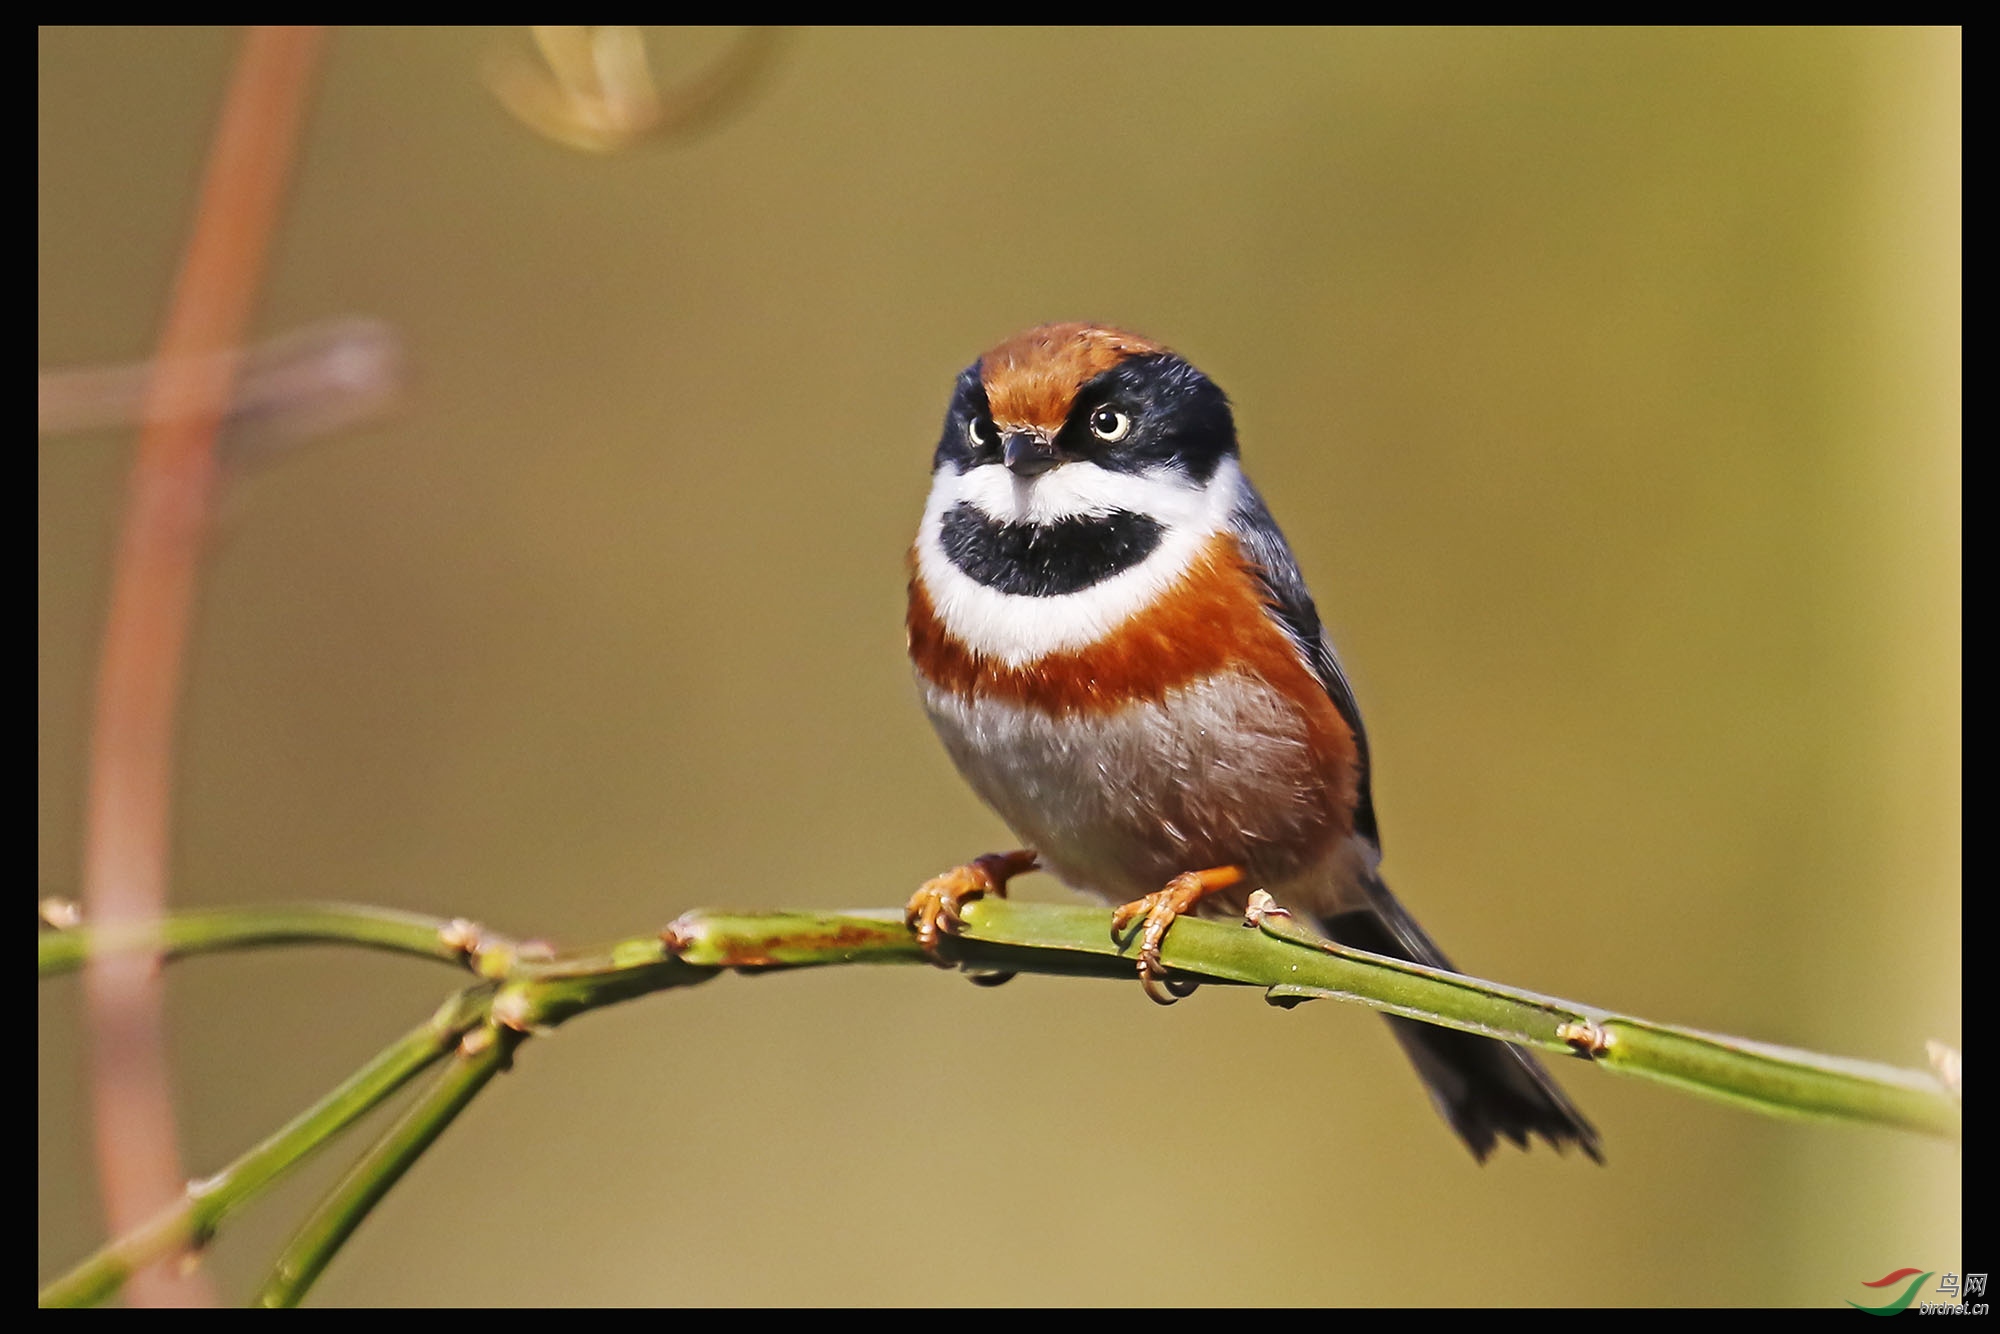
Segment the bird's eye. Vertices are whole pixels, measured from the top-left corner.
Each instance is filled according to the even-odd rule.
[[[968,440],[974,451],[981,452],[992,450],[994,444],[994,435],[990,424],[984,417],[974,416],[969,420],[967,428]]]
[[[1131,416],[1108,407],[1099,407],[1092,412],[1088,422],[1089,428],[1096,437],[1106,442],[1113,443],[1123,440],[1129,433],[1132,423]]]

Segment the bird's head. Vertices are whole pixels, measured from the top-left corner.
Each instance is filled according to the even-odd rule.
[[[1025,485],[1054,472],[1070,471],[1064,490],[1090,487],[1084,472],[1143,476],[1177,472],[1184,483],[1206,484],[1220,462],[1238,451],[1227,397],[1201,372],[1159,343],[1118,329],[1086,323],[1052,323],[1029,329],[995,346],[959,376],[934,459],[934,469],[961,473],[997,465]]]

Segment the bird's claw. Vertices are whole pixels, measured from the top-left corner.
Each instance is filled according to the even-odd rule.
[[[968,901],[997,888],[975,865],[960,866],[924,882],[910,899],[905,912],[906,923],[914,933],[920,946],[936,965],[949,968],[955,966],[939,954],[942,938],[957,931],[962,925],[962,907]]]
[[[951,968],[956,964],[941,953],[943,938],[957,933],[964,926],[963,913],[966,904],[989,893],[1004,898],[1008,879],[1035,868],[1035,853],[1023,851],[1011,853],[985,855],[924,882],[906,904],[905,920],[923,950],[938,967]],[[983,985],[997,985],[1012,974],[989,974],[974,978]]]
[[[1191,911],[1207,894],[1239,883],[1244,873],[1237,867],[1224,867],[1206,871],[1187,872],[1175,877],[1162,889],[1116,908],[1112,921],[1114,939],[1122,936],[1129,924],[1143,917],[1138,939],[1137,966],[1141,986],[1148,998],[1161,1005],[1170,1005],[1192,993],[1199,986],[1195,979],[1175,977],[1162,963],[1161,949],[1168,930],[1177,918]]]
[[[1161,959],[1161,949],[1166,933],[1182,910],[1176,904],[1175,884],[1167,888],[1121,906],[1113,914],[1113,934],[1120,937],[1135,920],[1143,919],[1138,938],[1137,969],[1141,986],[1148,998],[1161,1005],[1173,1005],[1184,993],[1181,979],[1173,979]]]

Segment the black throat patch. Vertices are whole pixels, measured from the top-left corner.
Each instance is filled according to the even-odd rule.
[[[1067,518],[1047,524],[1006,524],[993,519],[968,502],[960,502],[944,516],[939,537],[943,552],[956,567],[977,582],[1007,594],[1040,597],[1059,596],[1079,592],[1142,562],[1158,547],[1164,530],[1151,516],[1131,511]]]

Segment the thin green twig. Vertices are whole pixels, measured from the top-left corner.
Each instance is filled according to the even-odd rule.
[[[508,950],[514,943],[486,932],[470,923],[389,909],[336,903],[302,903],[177,912],[161,920],[97,927],[86,925],[43,931],[38,935],[38,972],[45,978],[73,971],[94,955],[156,950],[167,960],[211,952],[296,944],[336,944],[372,948],[448,962],[469,962],[479,954]],[[493,962],[479,970],[489,976],[497,973]],[[501,972],[512,960],[495,960]]]
[[[452,1062],[428,1090],[376,1142],[315,1209],[280,1256],[256,1303],[272,1307],[295,1307],[365,1217],[491,1079],[509,1066],[514,1048],[527,1036],[524,1032],[492,1024],[471,1030],[461,1042]]]
[[[1319,959],[1301,964],[1295,981],[1269,989],[1273,1003],[1287,1004],[1320,997],[1356,1000],[1378,1009],[1588,1059],[1616,1072],[1642,1077],[1773,1116],[1870,1122],[1953,1139],[1962,1133],[1961,1103],[1930,1072],[1832,1056],[1644,1020],[1477,979],[1346,949],[1323,939],[1275,913],[1259,920],[1260,933],[1312,952]]]
[[[137,1270],[170,1254],[201,1249],[229,1213],[261,1192],[317,1148],[387,1098],[412,1077],[454,1048],[462,1035],[482,1021],[493,990],[489,983],[458,992],[433,1016],[386,1049],[298,1117],[210,1178],[189,1184],[181,1199],[138,1228],[118,1237],[46,1286],[38,1296],[42,1306],[87,1306],[109,1297]]]

